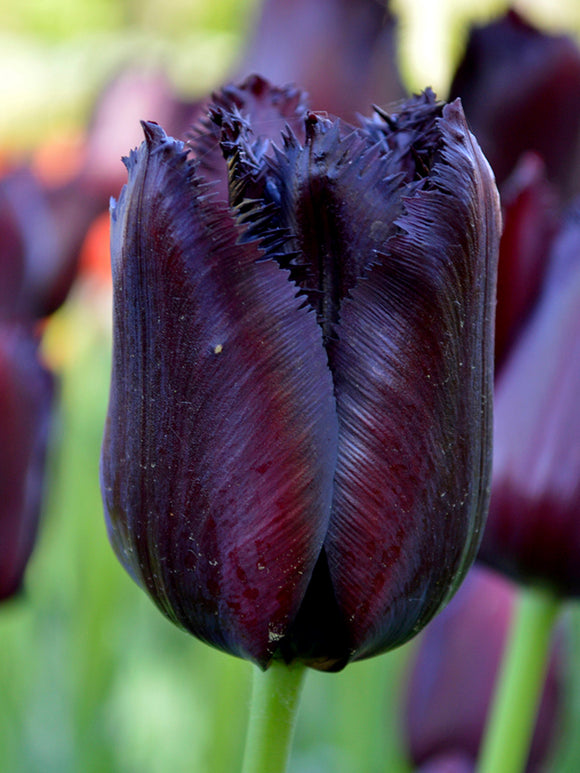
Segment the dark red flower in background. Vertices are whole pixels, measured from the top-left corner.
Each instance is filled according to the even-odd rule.
[[[396,23],[385,2],[362,0],[264,0],[256,23],[241,61],[235,68],[238,81],[257,71],[274,83],[297,83],[308,93],[311,103],[335,116],[352,122],[372,104],[387,105],[406,96],[396,65]]]
[[[566,196],[580,192],[578,165],[580,150],[580,51],[576,43],[567,35],[550,35],[536,28],[513,10],[492,23],[472,30],[465,53],[451,85],[450,98],[461,98],[470,125],[488,158],[500,187],[512,172],[524,151],[535,151],[546,165],[548,179]]]
[[[0,179],[0,599],[7,599],[21,588],[25,569],[36,539],[43,501],[45,482],[45,463],[48,446],[54,391],[53,378],[43,363],[39,350],[42,321],[64,301],[76,273],[76,251],[82,237],[67,218],[72,209],[60,196],[60,190],[45,188],[31,170],[23,167],[7,171]],[[81,196],[70,198],[72,207],[83,207]]]
[[[560,594],[578,596],[580,592],[580,412],[578,401],[580,390],[580,211],[577,206],[571,212],[551,248],[548,269],[538,301],[507,355],[496,380],[495,401],[494,473],[490,515],[480,554],[483,560],[519,579],[548,585]]]
[[[580,493],[580,411],[575,396],[580,387],[580,359],[577,342],[580,337],[578,276],[580,252],[577,217],[573,212],[562,226],[562,201],[579,189],[578,163],[580,144],[580,51],[570,37],[543,33],[512,11],[490,25],[473,30],[451,89],[453,95],[462,95],[468,118],[490,159],[501,186],[504,222],[498,269],[498,300],[496,324],[496,398],[493,488],[489,520],[480,555],[484,561],[518,579],[546,584],[566,595],[580,593],[580,529],[576,527]]]
[[[0,601],[19,591],[26,565],[34,545],[42,503],[45,472],[45,464],[52,404],[53,384],[51,375],[39,361],[37,349],[38,341],[31,331],[18,324],[0,323],[0,597]]]
[[[497,300],[495,342],[496,350],[496,374],[500,371],[505,358],[533,309],[541,292],[548,262],[551,245],[560,225],[561,217],[558,197],[554,188],[546,179],[545,166],[540,158],[534,153],[524,153],[510,176],[502,187],[501,196],[503,215],[503,228],[498,266]]]

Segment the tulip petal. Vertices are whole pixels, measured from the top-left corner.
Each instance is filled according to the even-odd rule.
[[[182,147],[154,124],[146,124],[146,142],[128,161],[129,181],[112,213],[112,248],[115,303],[112,387],[102,458],[102,485],[111,539],[122,562],[170,619],[209,643],[267,667],[299,606],[320,552],[329,517],[337,439],[337,424],[331,377],[315,316],[304,306],[287,272],[265,257],[257,242],[245,239],[226,208],[213,201]]]
[[[525,154],[502,188],[502,199],[504,227],[500,244],[498,272],[495,351],[496,370],[500,368],[504,358],[534,305],[539,294],[550,252],[550,245],[555,235],[558,224],[555,192],[546,180],[544,163],[534,153]]]
[[[577,206],[554,245],[544,290],[533,315],[516,341],[497,379],[495,400],[494,475],[489,517],[480,555],[485,562],[517,579],[549,585],[565,596],[580,596],[580,530],[578,516],[580,505],[580,411],[577,404],[580,391],[580,210]]]
[[[469,123],[490,163],[500,186],[512,171],[524,151],[535,151],[546,163],[548,179],[568,195],[579,191],[577,160],[580,149],[580,50],[571,36],[548,34],[534,27],[514,10],[509,10],[504,16],[483,27],[476,27],[471,32],[464,57],[459,66],[450,89],[451,99],[461,97]]]
[[[38,339],[24,326],[3,322],[0,326],[0,458],[0,600],[9,597],[18,590],[36,538],[44,483],[45,461],[53,396],[53,379],[38,359]]]
[[[341,303],[390,236],[395,233],[395,220],[402,212],[402,198],[405,191],[403,173],[374,139],[339,122],[333,122],[310,112],[304,122],[304,145],[289,131],[283,136],[283,148],[276,148],[273,157],[262,163],[252,158],[252,148],[246,133],[241,131],[234,135],[234,127],[230,127],[222,144],[230,167],[230,201],[242,210],[245,223],[256,221],[255,229],[263,238],[267,234],[272,244],[268,253],[289,270],[316,313],[326,342],[336,336],[335,327],[339,324]],[[276,235],[287,234],[282,245]]]
[[[491,444],[491,402],[495,273],[500,226],[498,197],[489,167],[468,130],[459,102],[447,106],[437,126],[437,159],[426,180],[404,202],[406,213],[397,221],[401,230],[343,303],[338,341],[331,351],[339,424],[339,448],[332,519],[325,545],[336,599],[349,628],[355,658],[365,657],[403,643],[427,623],[455,589],[475,555],[488,500]]]
[[[227,200],[227,170],[224,163],[220,143],[222,136],[220,116],[226,116],[247,127],[252,137],[251,143],[253,152],[263,156],[269,150],[271,141],[279,138],[283,130],[288,127],[300,136],[303,125],[303,118],[307,110],[305,93],[293,86],[275,87],[259,75],[252,75],[239,85],[229,84],[213,95],[209,110],[209,116],[202,119],[193,127],[189,143],[199,164],[199,173],[214,184],[221,199]]]

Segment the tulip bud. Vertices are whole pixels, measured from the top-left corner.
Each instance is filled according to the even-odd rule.
[[[578,155],[580,151],[580,51],[572,38],[564,35],[551,35],[537,29],[514,10],[509,10],[505,16],[488,25],[472,30],[465,54],[458,68],[450,90],[452,97],[462,99],[468,120],[490,162],[500,186],[513,169],[524,151],[535,151],[546,163],[548,179],[567,195],[578,192]]]
[[[50,315],[63,303],[76,276],[79,250],[86,227],[96,212],[96,204],[80,185],[68,184],[47,190],[29,169],[23,167],[3,176],[0,180],[0,320],[18,320],[26,322]]]
[[[542,293],[532,314],[511,350],[497,378],[495,404],[494,480],[489,519],[480,554],[484,561],[518,579],[548,585],[562,595],[580,596],[580,524],[578,517],[580,502],[580,411],[577,404],[580,386],[580,210],[576,206],[554,244]]]
[[[25,567],[32,550],[36,535],[42,499],[45,460],[53,387],[51,376],[39,362],[36,340],[28,330],[15,324],[1,323],[0,329],[0,450],[0,600],[13,595],[20,587]]]
[[[254,76],[237,89],[223,92],[209,111],[225,160],[216,174],[155,124],[144,124],[145,142],[126,160],[130,180],[112,209],[111,241],[114,295],[113,371],[101,466],[102,491],[110,539],[123,565],[170,619],[206,642],[267,667],[272,658],[299,659],[316,668],[333,669],[404,643],[426,624],[452,594],[474,558],[488,502],[495,268],[500,216],[493,177],[465,123],[460,104],[441,105],[429,91],[400,105],[395,116],[381,113],[358,129],[311,112],[293,113],[300,130],[285,129],[274,143],[253,117],[277,113],[281,125],[302,101]],[[227,176],[230,206],[212,194],[211,180]]]
[[[549,256],[551,244],[560,225],[555,192],[546,179],[545,166],[539,157],[530,152],[522,156],[513,172],[502,188],[501,197],[503,212],[503,231],[501,239],[498,267],[497,300],[495,340],[495,356],[496,376],[506,355],[534,307],[540,294]]]

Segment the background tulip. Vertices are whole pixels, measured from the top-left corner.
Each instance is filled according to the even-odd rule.
[[[308,0],[265,0],[260,7],[256,23],[240,62],[236,66],[237,80],[257,71],[274,83],[298,83],[308,93],[313,106],[349,121],[355,121],[358,113],[366,111],[371,104],[387,105],[406,95],[396,65],[396,21],[388,9],[388,3],[371,0],[319,0],[314,4]]]
[[[53,377],[44,364],[39,352],[40,340],[39,321],[54,311],[64,300],[75,276],[77,256],[69,237],[60,230],[67,218],[61,208],[61,198],[42,188],[38,179],[29,169],[22,167],[6,172],[0,179],[0,601],[14,595],[21,587],[26,566],[36,540],[45,486],[45,467],[54,395]]]
[[[468,120],[490,162],[500,187],[512,171],[524,151],[535,151],[546,164],[549,179],[566,196],[579,192],[577,166],[580,138],[580,49],[571,37],[546,33],[538,29],[516,11],[512,10],[486,26],[473,28],[466,50],[454,77],[450,90],[451,98],[461,97]]]
[[[580,387],[580,220],[577,209],[572,212],[552,248],[549,269],[540,298],[532,315],[517,339],[497,379],[495,425],[494,478],[490,517],[481,551],[481,558],[515,577],[551,587],[559,594],[577,596],[580,592],[580,532],[577,515],[580,498],[580,415],[576,397]]]
[[[556,191],[546,178],[545,164],[535,153],[524,153],[510,176],[503,185],[501,195],[503,214],[503,228],[498,265],[497,301],[495,339],[495,356],[496,378],[501,369],[505,358],[534,308],[542,289],[548,263],[551,245],[560,225],[559,201]]]
[[[53,387],[51,375],[40,363],[37,350],[38,340],[20,325],[4,323],[0,324],[0,596],[0,601],[12,595],[20,588],[25,568],[34,544],[42,502],[45,472],[45,460],[52,403]]]
[[[102,489],[110,537],[121,562],[170,618],[207,642],[267,666],[273,658],[300,659],[317,668],[332,669],[400,644],[418,631],[451,595],[474,557],[487,502],[494,268],[499,225],[497,199],[490,171],[465,125],[459,104],[443,107],[428,93],[401,106],[397,116],[378,117],[358,131],[308,112],[302,120],[303,143],[288,129],[273,146],[251,114],[275,109],[284,117],[296,98],[254,77],[239,89],[234,103],[225,91],[210,112],[227,159],[231,209],[214,199],[201,175],[209,172],[154,124],[145,124],[146,142],[128,159],[129,182],[113,211],[114,350],[110,403],[102,457]]]
[[[411,662],[410,678],[405,693],[405,718],[403,728],[412,761],[421,770],[445,771],[459,769],[474,770],[503,653],[507,639],[518,593],[517,587],[498,574],[477,566],[472,569],[458,593],[449,605],[425,631]],[[560,645],[553,650],[526,770],[541,770],[556,737],[564,703],[562,649]]]

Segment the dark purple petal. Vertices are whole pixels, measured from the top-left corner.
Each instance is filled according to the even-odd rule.
[[[401,201],[404,191],[401,176],[392,173],[378,146],[371,146],[367,137],[354,132],[343,138],[340,134],[340,123],[333,124],[311,113],[306,120],[306,138],[303,146],[298,144],[292,136],[288,138],[283,152],[278,152],[267,177],[267,190],[272,204],[279,203],[278,225],[291,235],[286,247],[291,256],[290,271],[314,310],[326,341],[336,335],[335,328],[339,323],[341,303],[375,257],[376,250],[382,248],[395,229],[394,221],[402,211]]]
[[[518,588],[501,576],[476,565],[450,604],[424,631],[417,651],[412,660],[410,677],[406,688],[404,733],[412,761],[422,769],[429,770],[428,761],[451,754],[461,754],[474,765],[477,759],[514,612]],[[560,725],[564,701],[561,639],[553,648],[534,731],[527,771],[538,770],[550,751]]]
[[[397,70],[395,57],[394,20],[382,1],[364,0],[267,0],[262,5],[261,13],[248,48],[238,69],[239,78],[258,71],[275,83],[299,83],[306,89],[315,108],[351,121],[355,120],[357,112],[366,112],[371,104],[386,104],[401,98],[404,93]]]
[[[500,246],[498,273],[495,350],[496,354],[496,368],[500,368],[505,356],[534,305],[540,292],[550,253],[550,247],[558,226],[557,202],[553,187],[546,181],[544,165],[537,155],[529,153],[523,156],[503,187],[502,192],[503,221],[504,225]]]
[[[495,401],[494,477],[489,519],[482,546],[481,557],[492,565],[519,579],[549,584],[564,595],[580,596],[580,412],[578,398],[580,391],[580,214],[577,208],[554,246],[551,265],[544,292],[532,317],[516,342],[497,379]]]
[[[30,319],[41,315],[43,293],[51,292],[52,272],[59,262],[59,246],[54,220],[49,208],[47,198],[36,179],[29,170],[21,168],[3,177],[0,181],[0,235],[1,239],[0,260],[0,319]]]
[[[549,35],[535,28],[512,9],[500,20],[472,31],[464,58],[459,67],[451,87],[451,98],[461,97],[469,123],[490,162],[500,185],[509,175],[523,151],[534,150],[545,160],[549,181],[558,185],[565,194],[579,191],[577,166],[574,159],[578,159],[580,131],[580,51],[572,38],[562,35]]]
[[[425,625],[456,588],[474,558],[487,506],[491,455],[491,402],[496,261],[500,227],[499,200],[490,169],[467,128],[459,102],[446,107],[438,126],[438,159],[423,185],[404,200],[405,214],[397,221],[400,229],[343,304],[337,342],[331,351],[339,422],[339,448],[332,519],[325,545],[336,599],[349,630],[354,658],[364,657],[403,643]]]
[[[429,172],[433,160],[430,154],[439,135],[435,127],[443,107],[430,91],[402,103],[396,116],[387,116],[381,110],[374,121],[366,121],[362,130],[355,130],[340,121],[331,121],[318,114],[307,112],[300,131],[301,141],[289,130],[283,135],[283,147],[275,147],[272,157],[260,158],[252,142],[252,135],[233,114],[220,113],[219,121],[223,131],[222,146],[228,162],[230,178],[230,201],[261,238],[270,255],[291,272],[291,276],[305,294],[323,330],[325,344],[336,337],[342,302],[396,231],[395,220],[403,212],[402,199],[418,186]]]
[[[316,318],[304,305],[288,275],[236,226],[226,208],[214,202],[179,143],[167,138],[157,125],[146,124],[146,143],[128,160],[129,182],[113,212],[112,248],[115,311],[112,387],[102,460],[102,486],[112,542],[122,562],[171,619],[207,642],[267,666],[301,603],[321,548],[328,522],[336,453],[336,420],[331,378]]]
[[[201,120],[193,127],[189,144],[198,163],[198,174],[211,181],[220,199],[228,201],[228,174],[220,144],[223,137],[223,122],[229,122],[243,126],[250,138],[251,154],[260,159],[271,151],[271,142],[280,139],[282,131],[288,128],[299,136],[303,136],[303,120],[307,110],[305,92],[293,86],[278,87],[271,84],[259,75],[252,75],[239,85],[229,84],[213,95],[209,107],[209,116]]]
[[[76,276],[80,248],[89,224],[103,205],[103,201],[95,202],[94,197],[77,182],[50,189],[45,188],[29,169],[22,167],[0,179],[0,319],[29,321],[49,316],[63,303]]]
[[[49,424],[53,392],[52,377],[41,364],[38,357],[38,341],[31,331],[17,324],[1,323],[0,328],[0,583],[0,600],[9,597],[20,588],[25,568],[35,541],[41,507]]]

